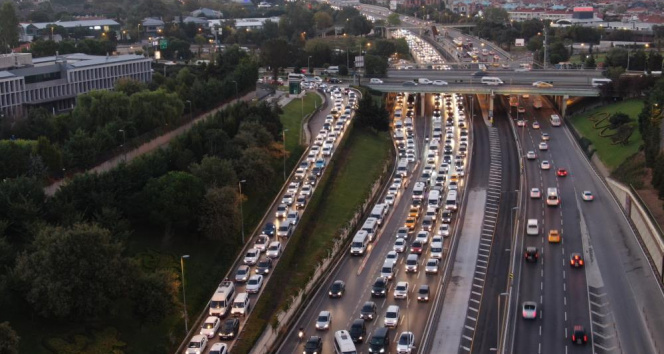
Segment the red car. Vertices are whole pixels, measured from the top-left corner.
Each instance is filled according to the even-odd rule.
[[[570,262],[571,266],[577,268],[581,267],[584,265],[584,261],[580,254],[576,253],[574,253],[571,255]]]
[[[568,176],[567,175],[568,173],[566,169],[560,168],[557,171],[557,176],[562,177]]]
[[[423,244],[419,241],[415,240],[411,245],[411,250],[410,248],[411,253],[421,255],[423,251]]]

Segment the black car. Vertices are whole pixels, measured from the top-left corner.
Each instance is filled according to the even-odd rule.
[[[451,219],[452,215],[451,211],[447,210],[444,210],[441,217],[443,223],[449,224],[451,223]]]
[[[334,84],[338,84],[342,83],[342,80],[337,78],[330,78],[329,81],[329,83]]]
[[[267,274],[271,271],[273,264],[273,260],[269,257],[263,257],[259,261],[255,270],[255,273],[263,275]]]
[[[477,71],[472,74],[473,77],[483,77],[488,75],[488,73],[484,71]]]
[[[359,343],[363,342],[366,337],[366,330],[365,321],[362,319],[358,319],[354,320],[350,328],[349,333],[353,342],[358,343]]]
[[[537,248],[535,247],[527,247],[525,252],[524,255],[526,261],[529,262],[537,262],[537,261],[539,257],[539,252]]]
[[[268,222],[264,227],[262,233],[270,237],[274,236],[275,232],[276,232],[276,228],[274,224],[270,222]]]
[[[381,327],[376,329],[373,333],[370,343],[369,348],[369,353],[383,353],[387,350],[389,350],[390,344],[389,337],[390,339],[390,333],[389,328],[385,327]]]
[[[236,318],[230,318],[225,320],[219,332],[219,339],[232,339],[236,336],[239,329],[240,320]]]
[[[372,301],[366,301],[362,307],[360,313],[360,318],[366,320],[372,320],[376,317],[377,313],[377,308],[376,304]]]
[[[406,81],[402,83],[402,86],[417,86],[417,83],[413,81]]]
[[[307,341],[304,348],[304,353],[307,354],[322,353],[322,341],[321,337],[317,336],[311,336]]]
[[[382,277],[378,277],[375,281],[372,287],[371,292],[372,297],[385,297],[387,293],[387,281],[386,279]]]
[[[585,345],[586,344],[588,340],[588,336],[587,335],[584,327],[580,325],[576,325],[573,327],[572,342],[575,344]]]
[[[336,280],[331,285],[328,293],[329,297],[333,298],[337,298],[342,297],[345,291],[345,284],[346,283],[341,280]]]
[[[418,302],[428,302],[429,300],[429,285],[423,284],[422,286],[421,284],[418,290],[417,297]]]

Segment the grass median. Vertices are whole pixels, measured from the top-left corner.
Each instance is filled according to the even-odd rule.
[[[295,98],[282,109],[284,113],[280,116],[283,127],[289,130],[285,133],[286,139],[286,149],[292,153],[295,148],[299,146],[302,138],[303,130],[301,129],[304,116],[314,111],[316,107],[320,107],[322,103],[322,99],[316,92],[307,92],[303,99]]]
[[[317,266],[328,254],[339,231],[350,221],[354,214],[369,195],[371,186],[380,176],[383,166],[391,157],[391,142],[387,133],[376,133],[362,129],[352,129],[346,141],[342,142],[319,184],[298,226],[278,264],[241,335],[241,339],[234,348],[236,353],[248,353],[267,326],[275,323],[274,319],[279,312],[287,307],[290,298],[298,293],[312,276]]]
[[[643,143],[642,138],[638,129],[638,116],[643,107],[643,100],[636,99],[608,105],[571,117],[570,122],[583,137],[591,141],[600,159],[606,166],[609,170],[613,170],[631,156],[638,152],[639,148]],[[613,144],[611,137],[601,137],[599,133],[603,130],[594,127],[594,123],[590,118],[602,113],[608,113],[609,116],[619,112],[627,114],[632,119],[630,123],[634,129],[627,145]],[[599,124],[601,126],[609,124],[607,120]]]

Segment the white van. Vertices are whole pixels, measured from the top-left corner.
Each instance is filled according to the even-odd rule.
[[[339,67],[337,66],[330,66],[327,68],[327,72],[330,74],[338,74],[339,72]]]
[[[395,140],[397,144],[403,142],[405,138],[404,134],[402,130],[395,130],[394,136],[394,140]]]
[[[305,75],[304,74],[290,73],[288,75],[288,80],[291,81],[301,81],[305,79]]]
[[[431,244],[431,258],[438,259],[442,259],[443,253],[443,244],[439,242],[435,242]]]
[[[413,127],[413,122],[412,118],[408,117],[404,120],[404,126],[405,126],[407,130],[411,130]]]
[[[408,165],[409,163],[407,159],[405,158],[401,158],[403,159],[400,159],[398,164],[396,173],[402,177],[407,177],[408,175]]]
[[[250,310],[250,303],[249,294],[245,292],[238,294],[232,304],[231,315],[234,316],[246,316]]]
[[[336,354],[357,354],[357,350],[353,341],[348,331],[344,330],[341,330],[334,333],[334,348]]]
[[[561,124],[561,120],[560,116],[556,114],[552,114],[550,117],[550,122],[552,126],[560,126]]]
[[[455,190],[449,190],[446,198],[445,207],[446,210],[456,211],[457,209],[457,191]]]
[[[413,199],[417,199],[420,200],[424,198],[425,188],[426,186],[424,182],[416,182],[414,186],[413,193]]]
[[[235,295],[235,287],[233,281],[223,280],[219,285],[212,297],[209,308],[209,315],[212,316],[223,317],[227,315],[232,302]]]
[[[592,86],[595,87],[599,87],[601,86],[612,82],[612,80],[607,78],[593,78],[591,82]]]
[[[380,276],[388,280],[392,280],[395,274],[395,262],[392,260],[385,260],[382,267],[381,268]]]
[[[495,77],[486,76],[481,78],[481,82],[482,84],[491,85],[501,85],[505,83],[500,79],[501,78]]]
[[[539,235],[539,231],[538,220],[536,219],[529,219],[527,220],[526,231],[527,235]]]
[[[378,221],[376,218],[370,217],[368,218],[367,218],[361,229],[362,230],[367,232],[370,241],[373,241],[375,237],[377,231],[378,225]]]
[[[363,230],[359,230],[355,235],[352,241],[350,251],[351,255],[364,255],[369,242],[369,236],[367,232]]]
[[[440,193],[439,191],[434,189],[435,190],[430,191],[428,198],[428,202],[429,206],[437,207],[439,206],[440,198]]]
[[[370,214],[371,219],[372,218],[376,218],[378,222],[378,225],[381,225],[384,217],[385,217],[388,211],[388,205],[386,204],[376,204],[372,210]]]

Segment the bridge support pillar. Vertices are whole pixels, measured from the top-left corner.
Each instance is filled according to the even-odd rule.
[[[561,97],[560,110],[561,116],[564,120],[565,115],[566,117],[567,100],[569,99],[569,95],[565,95]]]
[[[424,93],[419,93],[418,96],[420,103],[420,116],[424,117],[425,115],[425,100],[426,94]]]
[[[490,95],[487,95],[489,99],[489,120],[493,125],[493,119],[494,115],[493,114],[494,108],[495,94],[491,93]]]

